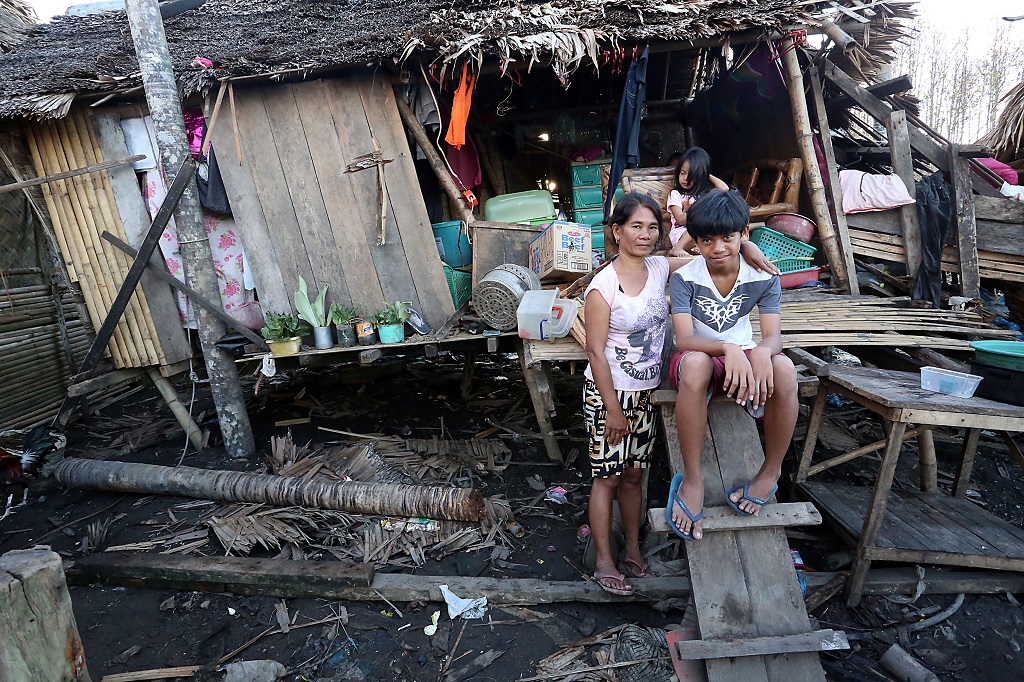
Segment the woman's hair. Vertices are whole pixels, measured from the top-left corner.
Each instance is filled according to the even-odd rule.
[[[742,232],[749,224],[749,207],[740,193],[734,189],[723,192],[717,191],[706,194],[695,201],[687,212],[687,230],[694,239],[708,238]]]
[[[711,160],[707,152],[702,148],[694,146],[684,152],[676,165],[673,181],[674,189],[682,193],[698,198],[714,188],[710,179],[710,170]],[[689,162],[688,180],[691,185],[690,189],[683,188],[679,182],[679,175],[685,162]]]
[[[612,213],[608,218],[605,224],[625,226],[638,208],[648,208],[656,218],[659,232],[659,239],[664,236],[664,220],[662,210],[656,201],[649,195],[637,192],[629,192],[616,204]]]

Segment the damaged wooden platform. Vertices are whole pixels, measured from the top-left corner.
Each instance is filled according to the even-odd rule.
[[[877,560],[938,564],[964,567],[1024,571],[1024,530],[982,509],[968,499],[911,491],[893,491],[889,498],[885,516],[873,545],[866,548],[865,558]],[[822,510],[851,542],[856,543],[860,540],[864,520],[870,507],[872,491],[867,487],[818,482],[807,482],[800,485],[800,490]]]
[[[707,642],[725,640],[768,640],[778,644],[784,636],[805,634],[813,631],[801,594],[784,530],[780,527],[755,528],[709,532],[699,541],[686,543],[687,558],[701,639]],[[725,488],[752,479],[764,458],[755,423],[737,404],[726,400],[716,400],[708,408],[708,426],[701,455],[707,508],[726,505]],[[823,682],[825,677],[816,652],[784,653],[784,648],[775,648],[776,655],[755,655],[715,658],[706,661],[709,682],[743,680],[763,682]],[[654,399],[660,404],[672,472],[681,472],[683,467],[674,411],[674,394],[660,390]]]

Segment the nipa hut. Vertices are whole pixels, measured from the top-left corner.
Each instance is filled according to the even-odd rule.
[[[657,0],[516,3],[281,0],[254,3],[212,0],[165,20],[167,37],[197,153],[204,138],[212,142],[231,211],[207,214],[224,308],[242,324],[258,324],[261,310],[289,310],[301,276],[314,290],[328,284],[331,301],[374,311],[382,301],[411,300],[431,325],[439,328],[456,309],[430,224],[461,217],[473,222],[472,201],[542,187],[551,191],[566,218],[589,210],[574,197],[572,158],[582,151],[598,165],[610,151],[629,62],[645,55],[647,100],[639,136],[639,166],[662,167],[672,153],[698,142],[708,147],[725,177],[746,179],[752,204],[788,198],[788,206],[815,214],[838,284],[856,290],[851,251],[836,234],[813,157],[806,100],[789,98],[779,63],[809,32],[831,36],[820,49],[862,80],[876,74],[910,19],[912,2],[808,2],[789,0],[663,2]],[[0,57],[0,112],[10,144],[4,171],[18,178],[43,177],[103,164],[110,167],[24,190],[39,228],[64,267],[67,291],[81,290],[80,317],[98,329],[130,264],[130,256],[112,244],[110,235],[137,248],[163,193],[135,54],[123,11],[61,18],[30,29],[16,49]],[[159,368],[168,376],[187,366],[193,349],[186,332],[190,311],[167,285],[147,275],[130,303],[107,349],[111,369]],[[466,73],[478,78],[466,130],[477,151],[461,187],[433,171],[425,149],[409,142],[396,99],[424,91],[447,120],[452,96]],[[488,242],[485,229],[476,239],[476,267],[525,258],[525,242],[513,231]],[[173,229],[161,239],[162,262],[175,275],[180,268]],[[0,422],[38,419],[41,413],[8,408]],[[750,76],[756,84],[754,98],[737,90]],[[756,166],[764,158],[771,162],[758,189]],[[53,378],[63,391],[67,373]]]

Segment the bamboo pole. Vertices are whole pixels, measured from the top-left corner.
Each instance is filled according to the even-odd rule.
[[[145,329],[152,344],[152,348],[154,364],[167,365],[167,357],[148,302],[144,287],[140,285],[136,290],[145,325]],[[127,242],[127,237],[111,184],[109,172],[101,172],[99,176],[102,193],[104,209],[110,217],[110,223],[115,229],[115,233]],[[81,127],[91,146],[90,149],[95,159],[102,159],[102,151],[90,118],[83,113]],[[114,248],[114,252],[120,261],[124,263],[125,278],[132,262]],[[105,243],[104,248],[110,249]]]
[[[780,50],[787,78],[796,135],[804,168],[804,173],[822,245],[833,274],[840,288],[851,291],[851,273],[855,273],[852,263],[853,254],[847,254],[849,261],[843,256],[829,212],[824,192],[824,186],[813,144],[813,136],[804,89],[804,81],[793,39],[788,36],[781,41]]]
[[[106,490],[150,494],[163,494],[232,502],[262,503],[277,506],[293,506],[403,517],[423,517],[441,520],[478,521],[486,514],[480,490],[437,486],[368,483],[278,476],[243,472],[214,470],[68,458],[57,466],[53,477],[62,484],[73,487],[90,487]]]
[[[78,281],[76,266],[71,256],[71,252],[63,234],[60,229],[53,198],[49,184],[44,184],[40,189],[49,214],[51,229],[67,271],[69,285],[74,281]],[[36,138],[38,128],[26,127],[25,132],[25,140],[37,172],[44,168],[38,142]]]
[[[192,446],[198,450],[203,448],[203,437],[201,431],[192,419],[191,415],[181,402],[176,392],[168,379],[162,376],[157,368],[152,367],[147,370],[150,378],[168,405],[175,418],[185,431]]]

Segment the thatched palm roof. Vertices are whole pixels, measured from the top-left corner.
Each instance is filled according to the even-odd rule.
[[[994,128],[981,139],[979,143],[994,150],[995,158],[1001,161],[1012,165],[1019,170],[1024,169],[1024,149],[1024,81],[1009,91],[1003,98],[1005,104]]]
[[[495,55],[505,63],[550,62],[558,75],[565,79],[577,68],[600,58],[600,52],[623,42],[712,38],[747,29],[764,30],[812,21],[822,12],[836,12],[831,2],[807,0],[547,0],[246,0],[208,0],[203,6],[164,21],[169,44],[181,87],[186,94],[198,91],[218,77],[262,74],[286,70],[330,68],[380,62],[420,52],[446,63]],[[102,92],[137,86],[141,83],[129,28],[123,11],[58,19],[30,30],[14,52],[0,56],[0,116],[62,117],[75,93]],[[192,65],[197,55],[214,61],[215,70]]]
[[[34,14],[25,0],[0,0],[0,53],[9,50],[21,39],[25,30],[34,23]]]

